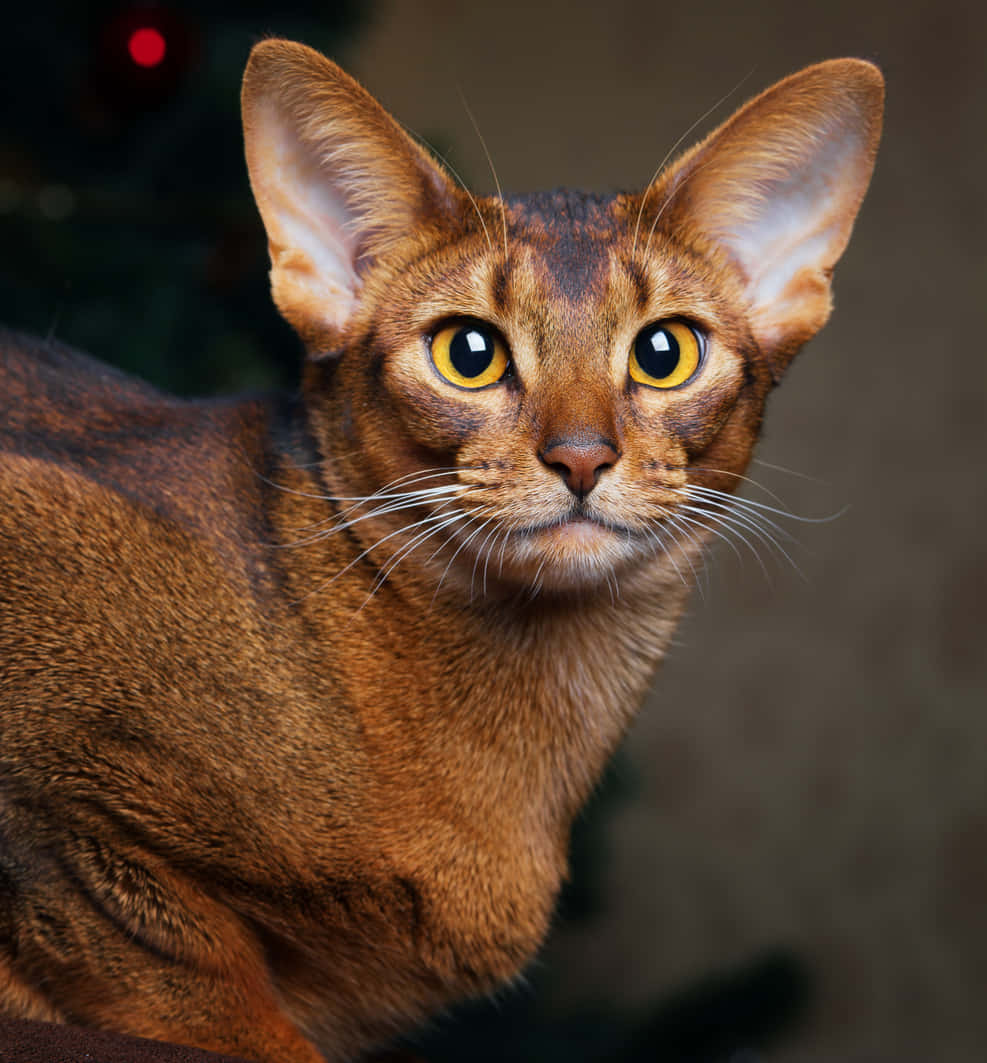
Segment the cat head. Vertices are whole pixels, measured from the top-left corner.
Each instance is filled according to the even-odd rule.
[[[365,493],[407,497],[415,522],[404,512],[379,514],[404,550],[459,573],[496,566],[497,579],[559,588],[592,585],[621,572],[673,565],[723,520],[716,492],[731,492],[751,455],[767,394],[793,356],[829,317],[831,271],[845,248],[873,167],[880,132],[883,84],[877,69],[862,60],[837,60],[806,68],[755,98],[637,194],[595,196],[566,191],[507,199],[474,197],[402,129],[367,92],[329,60],[301,45],[271,39],[254,48],[243,83],[245,147],[254,194],[268,233],[274,302],[303,339],[310,356],[305,391],[312,424],[338,475]]]

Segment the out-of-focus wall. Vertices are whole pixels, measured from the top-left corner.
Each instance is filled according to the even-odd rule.
[[[719,556],[628,743],[641,791],[615,819],[608,913],[589,928],[553,939],[544,960],[566,974],[558,1003],[589,999],[644,1003],[697,974],[733,964],[779,943],[795,950],[816,978],[811,1022],[778,1055],[778,1059],[980,1061],[987,1045],[987,532],[987,356],[985,352],[985,159],[987,10],[972,4],[834,2],[807,6],[776,0],[675,4],[629,0],[472,4],[422,0],[378,4],[373,24],[344,60],[410,128],[443,146],[465,178],[484,193],[494,185],[458,90],[470,104],[506,191],[574,183],[596,189],[642,187],[673,142],[705,111],[744,80],[701,130],[777,78],[817,59],[850,54],[878,61],[888,78],[887,124],[875,180],[835,282],[836,316],[800,357],[772,403],[753,478],[777,492],[794,513],[815,517],[847,511],[822,525],[780,521],[799,541],[788,548],[803,575],[765,549],[768,579],[752,557]]]

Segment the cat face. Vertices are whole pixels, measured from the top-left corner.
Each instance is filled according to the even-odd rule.
[[[285,42],[267,42],[255,50],[244,83],[244,119],[252,183],[271,241],[273,291],[280,310],[305,339],[314,362],[306,380],[310,414],[342,486],[368,499],[363,532],[386,549],[383,571],[410,558],[456,582],[572,589],[648,574],[684,579],[705,539],[737,524],[724,502],[749,461],[768,391],[788,361],[829,315],[829,273],[846,244],[873,163],[880,123],[881,77],[869,64],[847,59],[809,68],[758,97],[638,196],[594,197],[566,191],[508,200],[475,198],[457,186],[355,82],[314,52]]]
[[[461,548],[455,566],[494,579],[560,588],[588,585],[696,545],[701,531],[690,512],[689,483],[729,489],[747,461],[770,376],[732,303],[729,276],[724,284],[663,232],[661,256],[632,245],[640,197],[594,198],[565,192],[510,201],[501,217],[497,201],[483,201],[454,236],[446,226],[434,236],[434,247],[367,284],[364,334],[355,336],[340,359],[340,387],[358,396],[347,415],[357,434],[351,445],[377,459],[371,482],[413,484],[436,490],[426,509],[437,517],[462,515],[421,545],[426,558],[447,535]],[[506,222],[507,249],[494,238]],[[354,409],[374,410],[365,420]],[[381,446],[382,420],[389,438]],[[448,550],[434,560],[448,563]]]

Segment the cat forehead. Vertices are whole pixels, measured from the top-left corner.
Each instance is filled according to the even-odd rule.
[[[397,332],[407,321],[462,316],[488,320],[512,336],[520,332],[543,338],[546,350],[556,344],[602,346],[615,331],[643,324],[645,318],[676,314],[702,318],[710,306],[711,289],[688,248],[663,230],[654,232],[647,214],[638,225],[640,197],[623,193],[603,194],[563,188],[529,194],[478,199],[462,210],[460,232],[450,241],[448,229],[437,228],[421,258],[411,258],[390,274],[383,289],[388,305],[393,305],[395,278],[404,294],[403,311],[394,318]]]
[[[614,253],[620,249],[627,236],[627,223],[615,197],[564,188],[507,198],[504,202],[504,219],[510,245],[525,252],[514,257],[514,279],[519,280],[518,273],[526,273],[546,294],[569,301],[580,301],[603,292],[612,272]]]
[[[548,232],[577,228],[595,230],[602,232],[612,228],[614,222],[613,209],[617,197],[567,188],[559,188],[522,195],[508,196],[505,203],[510,213],[517,223]]]

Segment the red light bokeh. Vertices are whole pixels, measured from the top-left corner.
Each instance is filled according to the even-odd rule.
[[[160,31],[155,28],[145,26],[137,29],[131,34],[128,40],[128,51],[132,59],[137,65],[147,68],[159,65],[164,58],[166,50],[166,42]]]

